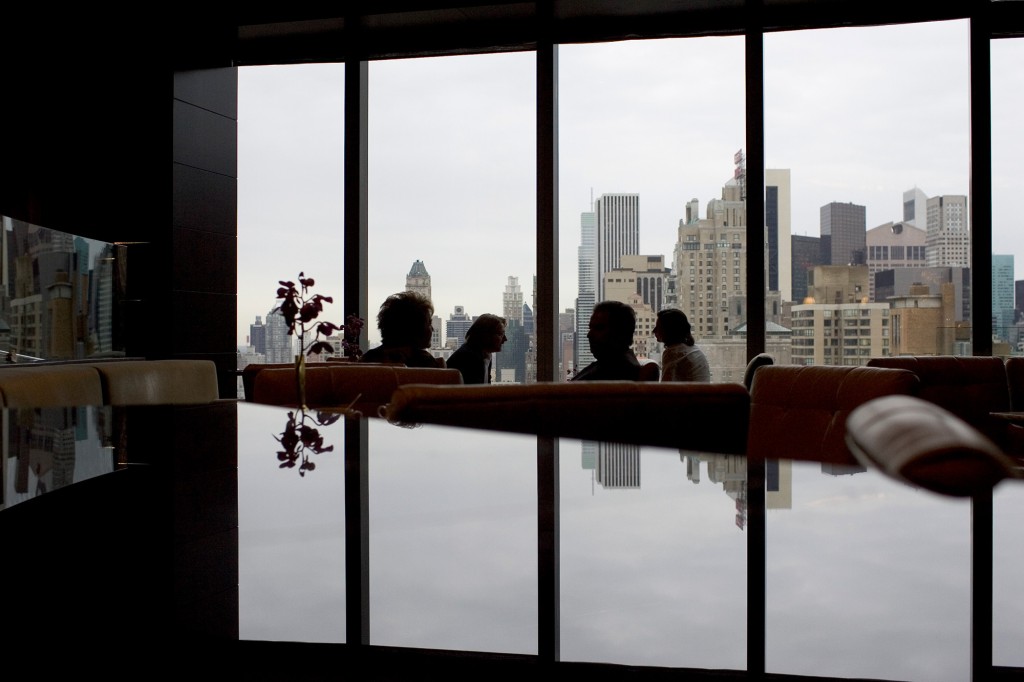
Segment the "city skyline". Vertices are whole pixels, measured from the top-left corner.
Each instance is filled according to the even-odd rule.
[[[370,216],[370,318],[385,295],[400,289],[410,263],[421,259],[433,275],[435,311],[444,317],[458,304],[472,315],[499,310],[504,282],[510,275],[531,282],[534,270],[533,54],[511,54],[371,63]],[[765,37],[766,167],[791,170],[792,235],[817,236],[819,207],[834,201],[865,205],[867,229],[903,218],[902,193],[917,186],[929,195],[969,194],[966,23],[938,22],[925,25],[799,32]],[[576,304],[579,217],[595,194],[624,192],[640,194],[640,253],[671,255],[677,226],[688,202],[696,198],[702,213],[732,173],[732,155],[743,148],[742,38],[705,38],[560,47],[559,312]],[[255,314],[265,314],[278,278],[293,278],[300,269],[318,278],[318,288],[341,299],[340,112],[343,71],[337,64],[239,69],[239,343]],[[993,43],[993,71],[1004,80],[993,96],[994,253],[1018,253],[1013,237],[1018,220],[1007,211],[1006,192],[1023,184],[1006,133],[1022,77],[999,67],[1021,54],[1019,41]],[[324,311],[328,320],[344,317],[340,309]],[[289,244],[280,233],[307,235]],[[793,86],[798,83],[813,85],[806,94]],[[813,50],[816,60],[799,59]],[[424,176],[423,163],[436,170]],[[486,85],[501,79],[500,90]]]

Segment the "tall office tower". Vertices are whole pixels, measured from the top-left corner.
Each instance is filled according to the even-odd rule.
[[[516,321],[521,325],[523,322],[523,294],[520,286],[518,282],[518,277],[509,276],[503,295],[503,316],[507,322]]]
[[[967,210],[967,197],[963,195],[943,195],[927,199],[926,252],[929,266],[970,267],[970,247],[969,218]]]
[[[992,254],[992,275],[991,280],[992,304],[993,336],[1007,342],[1011,341],[1011,330],[1014,320],[1014,255],[998,255]]]
[[[599,196],[593,205],[597,232],[597,270],[598,300],[605,300],[605,294],[602,283],[602,274],[619,267],[622,255],[637,254],[639,250],[639,194],[606,194]]]
[[[422,261],[416,259],[406,277],[406,290],[417,292],[423,295],[432,301],[431,282],[431,278]]]
[[[266,327],[262,321],[260,316],[256,316],[255,323],[251,324],[249,330],[249,341],[248,345],[252,347],[255,353],[266,354]]]
[[[466,333],[471,325],[473,320],[465,311],[464,306],[455,306],[453,313],[450,314],[447,324],[446,331],[446,337],[449,341],[454,340],[456,347],[464,342]]]
[[[820,228],[823,265],[866,265],[866,206],[849,203],[832,202],[820,208]]]
[[[665,307],[669,282],[671,278],[671,269],[664,267],[664,255],[624,255],[621,260],[622,266],[603,274],[605,300],[613,300],[628,302],[631,295],[636,294],[641,297],[641,301],[649,306],[656,313]]]
[[[735,179],[730,179],[722,189],[722,198],[709,201],[706,218],[694,221],[680,220],[673,257],[674,263],[673,272],[676,279],[675,291],[679,308],[686,312],[696,337],[724,336],[744,321],[735,315],[730,315],[730,300],[746,296],[746,259],[747,239],[745,202],[740,197],[740,188]]]
[[[867,262],[870,277],[869,288],[870,301],[875,301],[875,274],[881,271],[903,267],[923,267],[927,266],[926,253],[926,231],[907,222],[889,222],[868,231],[866,236]]]
[[[295,361],[294,337],[289,335],[287,323],[281,313],[279,304],[276,304],[266,316],[265,331],[265,351],[267,363],[291,363]]]
[[[793,302],[803,303],[808,294],[808,288],[807,283],[809,270],[817,265],[821,265],[821,253],[820,238],[816,237],[800,235],[793,235],[791,239],[792,245],[792,271],[791,276],[792,286],[791,293]]]
[[[1015,290],[1015,322],[1021,319],[1022,315],[1022,308],[1024,308],[1024,280],[1015,280],[1014,286]]]
[[[574,372],[595,361],[586,338],[590,318],[597,300],[599,285],[599,278],[597,262],[597,234],[596,213],[584,211],[581,215],[581,238],[578,250],[578,293],[576,301],[576,318],[574,344],[574,366],[566,368]]]
[[[767,251],[767,290],[772,291],[780,291],[782,300],[789,301],[792,296],[792,281],[790,276],[792,264],[791,241],[791,210],[790,169],[765,169],[765,220]]]
[[[522,320],[513,318],[506,318],[508,321],[505,329],[506,341],[501,351],[493,355],[495,370],[495,382],[500,383],[526,383],[527,379],[526,363],[529,341]]]
[[[923,230],[926,228],[927,220],[927,204],[928,196],[922,191],[916,187],[910,190],[906,190],[903,194],[903,222],[908,223]]]

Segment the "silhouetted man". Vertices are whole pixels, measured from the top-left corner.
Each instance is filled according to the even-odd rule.
[[[588,339],[595,361],[579,372],[571,381],[602,380],[639,380],[640,365],[631,348],[636,324],[636,316],[632,307],[624,303],[616,301],[602,301],[595,306],[589,324]]]

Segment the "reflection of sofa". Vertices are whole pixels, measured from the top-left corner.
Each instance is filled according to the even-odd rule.
[[[4,407],[43,407],[97,405],[198,404],[211,402],[219,398],[216,364],[210,360],[188,359],[146,360],[118,360],[30,363],[0,366],[0,398]]]

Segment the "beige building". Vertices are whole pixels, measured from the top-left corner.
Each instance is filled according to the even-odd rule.
[[[656,312],[666,307],[671,274],[671,270],[665,267],[665,258],[661,255],[623,255],[620,259],[620,266],[603,274],[603,289],[606,299],[627,302],[632,294],[639,294],[642,300]]]
[[[867,255],[867,263],[869,271],[869,296],[871,302],[879,302],[876,297],[875,274],[880,271],[898,268],[918,268],[927,266],[926,251],[926,231],[907,222],[889,222],[867,231],[866,237]]]
[[[684,311],[690,320],[695,337],[724,337],[743,321],[730,314],[730,298],[745,296],[747,290],[745,266],[747,244],[745,202],[740,199],[740,187],[733,179],[723,187],[722,198],[709,202],[705,219],[698,219],[694,214],[696,203],[691,201],[687,206],[687,218],[680,221],[674,255],[675,290],[678,307]]]
[[[889,356],[890,306],[886,303],[815,303],[794,305],[792,309],[792,363],[800,365],[832,365],[855,366],[865,365],[870,358]]]
[[[869,287],[869,271],[867,265],[823,265],[812,268],[808,274],[808,299],[818,304],[863,303],[869,303],[868,291]]]
[[[949,355],[954,353],[954,343],[956,336],[955,293],[953,283],[942,284],[942,293],[931,295],[928,285],[913,285],[909,295],[889,298],[891,308],[891,344],[890,351],[892,355]]]

